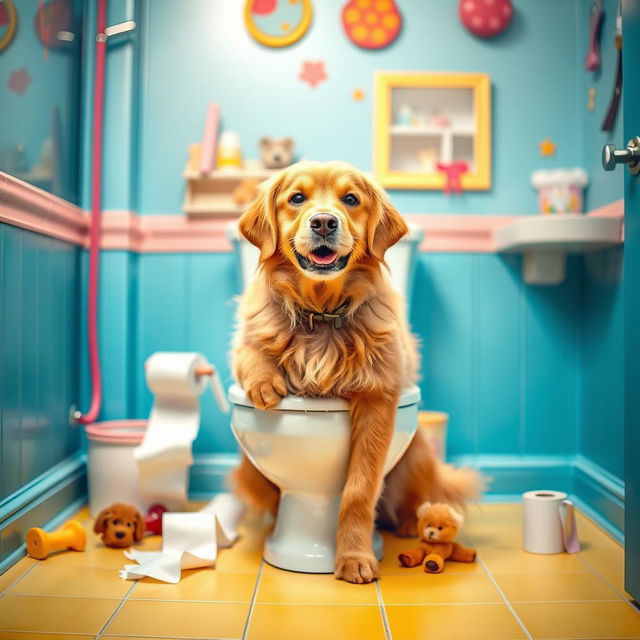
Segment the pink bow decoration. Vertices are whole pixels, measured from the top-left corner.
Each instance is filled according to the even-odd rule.
[[[457,161],[449,164],[438,162],[436,166],[439,171],[445,174],[445,182],[444,191],[448,196],[453,192],[459,195],[462,193],[461,178],[461,174],[467,172],[469,168],[468,163],[464,161]]]

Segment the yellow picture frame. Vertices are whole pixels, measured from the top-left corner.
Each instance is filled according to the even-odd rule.
[[[245,0],[244,11],[244,21],[247,30],[256,41],[263,45],[276,48],[289,46],[302,38],[309,28],[312,17],[312,9],[311,0],[295,0],[302,4],[302,16],[300,20],[293,30],[281,36],[276,36],[262,31],[256,24],[253,18],[252,9],[253,0]]]
[[[17,26],[17,13],[12,0],[3,0],[7,11],[8,19],[8,25],[7,30],[3,37],[0,40],[0,52],[2,52],[11,42],[16,32]]]
[[[489,75],[478,73],[388,72],[377,72],[374,77],[374,153],[373,164],[375,177],[385,188],[400,189],[442,190],[445,185],[445,176],[441,173],[427,173],[420,171],[403,171],[391,169],[391,143],[393,118],[392,107],[392,92],[396,89],[419,89],[423,88],[436,89],[453,89],[458,88],[471,89],[473,98],[473,120],[474,124],[473,137],[473,171],[461,175],[461,183],[463,190],[487,190],[491,188],[492,175],[491,160],[491,83]]]

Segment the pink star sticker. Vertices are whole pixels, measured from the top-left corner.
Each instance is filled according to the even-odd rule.
[[[310,85],[310,87],[314,88],[319,84],[328,78],[323,61],[305,61],[303,64],[302,70],[298,76],[301,81]]]
[[[7,85],[9,89],[19,95],[24,94],[27,90],[31,80],[26,67],[22,67],[22,68],[12,71],[9,78]]]

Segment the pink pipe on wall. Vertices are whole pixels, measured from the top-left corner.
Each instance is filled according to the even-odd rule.
[[[74,416],[79,424],[89,424],[96,420],[100,412],[102,400],[102,386],[98,344],[98,287],[101,221],[102,175],[104,102],[104,93],[107,39],[104,33],[106,28],[107,0],[97,0],[97,32],[95,48],[95,69],[92,134],[92,169],[91,214],[88,295],[88,339],[92,392],[90,408],[85,414],[77,412]]]

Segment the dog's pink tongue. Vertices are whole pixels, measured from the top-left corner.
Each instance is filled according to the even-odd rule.
[[[310,254],[311,259],[317,264],[321,264],[324,265],[332,263],[337,257],[337,253],[334,252],[322,257],[317,255],[313,253]]]

